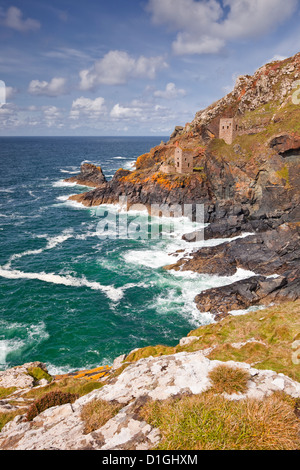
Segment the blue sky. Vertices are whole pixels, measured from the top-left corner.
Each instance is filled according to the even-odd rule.
[[[251,74],[263,64],[277,58],[289,57],[300,51],[299,0],[81,0],[16,0],[10,1],[0,0],[0,80],[5,81],[6,103],[0,106],[0,136],[19,135],[170,135],[176,125],[184,125],[192,120],[197,112],[231,91],[238,75]]]

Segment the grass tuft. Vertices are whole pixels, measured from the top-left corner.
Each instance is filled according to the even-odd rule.
[[[246,393],[248,386],[248,382],[250,378],[250,375],[248,371],[240,368],[234,368],[227,365],[219,365],[214,368],[208,375],[212,383],[212,387],[215,392],[220,393],[224,392],[229,394],[238,393]]]
[[[109,420],[115,416],[122,407],[119,403],[110,402],[99,399],[95,399],[85,405],[81,413],[81,417],[84,422],[84,434],[88,434],[100,428],[106,424]]]

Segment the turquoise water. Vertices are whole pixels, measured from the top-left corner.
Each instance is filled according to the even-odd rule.
[[[98,236],[97,227],[101,219],[97,208],[87,208],[67,200],[69,195],[87,191],[86,187],[64,183],[63,179],[78,173],[82,162],[87,161],[100,165],[109,180],[119,167],[131,169],[138,156],[161,142],[164,137],[148,138],[0,138],[0,158],[1,164],[0,187],[0,369],[38,360],[46,363],[50,373],[60,373],[112,363],[114,358],[135,348],[158,344],[174,345],[193,328],[212,321],[210,315],[203,315],[196,309],[193,299],[202,289],[231,282],[228,278],[221,278],[184,273],[165,272],[162,267],[177,260],[175,250],[192,248],[180,238],[188,227],[179,218],[175,223],[175,231],[161,240],[105,239]],[[106,208],[116,214],[117,208]],[[149,222],[154,225],[160,222],[153,219]],[[122,212],[119,217],[128,217]],[[143,212],[140,217],[148,218]]]

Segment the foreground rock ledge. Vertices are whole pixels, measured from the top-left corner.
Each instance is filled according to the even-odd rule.
[[[0,435],[0,449],[7,450],[125,450],[131,449],[142,450],[150,449],[157,445],[160,439],[159,431],[140,419],[136,410],[148,399],[164,399],[186,393],[193,394],[199,394],[209,389],[211,384],[208,375],[213,368],[225,362],[210,360],[200,351],[190,353],[182,352],[170,356],[152,357],[142,359],[130,365],[116,378],[102,388],[80,398],[74,403],[51,408],[40,414],[31,422],[27,422],[22,416],[18,416],[4,427]],[[283,374],[278,374],[272,371],[254,369],[248,364],[229,361],[227,365],[244,369],[249,372],[250,376],[247,393],[243,394],[226,395],[226,398],[237,400],[248,398],[262,399],[276,391],[282,391],[296,398],[300,398],[300,384],[294,381]],[[124,406],[115,417],[110,420],[101,428],[89,434],[84,434],[84,424],[80,417],[83,406],[95,399],[100,399],[108,401],[116,401]]]

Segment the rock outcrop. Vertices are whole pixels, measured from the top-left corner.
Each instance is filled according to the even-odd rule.
[[[96,187],[106,183],[107,182],[104,174],[100,166],[97,166],[93,164],[87,163],[83,163],[81,166],[81,170],[79,174],[75,176],[69,178],[65,180],[66,182],[75,183],[86,186]]]
[[[80,398],[73,403],[50,408],[36,416],[31,422],[27,421],[24,415],[18,416],[12,421],[5,425],[0,434],[0,450],[146,450],[151,449],[158,444],[161,438],[159,430],[149,425],[139,417],[139,408],[149,399],[157,399],[162,400],[174,396],[178,397],[188,394],[201,394],[211,387],[209,373],[216,367],[225,363],[215,360],[209,360],[200,350],[192,353],[183,352],[168,356],[144,358],[130,365],[117,377],[102,387]],[[261,370],[253,368],[248,364],[229,361],[225,365],[248,371],[249,375],[248,387],[245,393],[225,394],[226,398],[232,400],[240,400],[248,398],[253,398],[260,400],[276,391],[284,392],[295,398],[300,398],[300,384],[286,376],[269,370]],[[102,400],[121,404],[121,411],[98,429],[86,434],[82,413],[84,406],[96,400]]]
[[[181,258],[178,262],[164,268],[184,271],[188,271],[225,276],[231,276],[236,273],[239,268],[253,273],[253,276],[230,285],[205,291],[196,296],[195,301],[199,310],[203,312],[209,312],[215,315],[215,319],[219,319],[228,314],[231,310],[246,309],[254,305],[267,304],[300,298],[300,270],[299,266],[300,244],[300,223],[283,224],[276,228],[256,233],[214,246],[203,248],[185,258]]]
[[[233,305],[243,308],[257,303],[299,298],[299,270],[296,263],[299,258],[300,189],[300,107],[294,96],[300,73],[300,53],[288,59],[267,64],[259,69],[254,75],[239,77],[232,92],[204,110],[198,112],[192,122],[183,127],[177,126],[169,141],[158,146],[138,158],[135,171],[118,170],[112,180],[86,193],[75,195],[70,198],[87,206],[95,206],[107,203],[118,203],[120,197],[126,196],[129,207],[134,204],[146,205],[150,212],[152,204],[178,205],[191,204],[200,204],[204,206],[205,222],[205,238],[226,238],[252,232],[252,237],[238,240],[212,248],[199,250],[187,259],[181,259],[177,265],[177,269],[224,275],[232,275],[238,267],[250,270],[256,275],[264,276],[248,286],[249,281],[242,281],[236,287],[252,294],[244,297],[239,294]],[[177,144],[193,152],[195,171],[185,174],[176,173],[174,165],[174,152]],[[234,141],[229,145],[219,138],[220,118],[233,118],[236,127]],[[205,300],[205,310],[212,304],[206,300],[213,292],[197,296],[197,305],[201,309],[200,299]],[[275,290],[274,283],[269,281],[267,277],[276,274],[281,276],[281,282],[277,281]],[[224,315],[227,308],[219,306],[220,312],[213,309],[217,319],[219,314]],[[191,241],[194,237],[187,233],[185,239]],[[231,293],[219,291],[228,297]]]
[[[47,368],[45,364],[40,362],[31,362],[4,371],[0,371],[0,387],[6,388],[13,387],[18,390],[19,389],[29,389],[36,385],[36,381],[32,373],[33,370],[38,368],[48,374]]]

